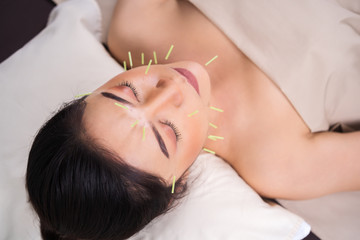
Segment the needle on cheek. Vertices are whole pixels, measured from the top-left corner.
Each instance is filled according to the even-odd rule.
[[[218,57],[218,55],[215,56],[204,65],[207,66],[208,65]]]
[[[206,148],[204,148],[202,149],[206,152],[208,152],[215,155],[215,152]]]
[[[222,140],[224,140],[224,137],[217,136],[213,135],[209,135],[208,138],[211,140],[215,141],[219,139]]]
[[[188,113],[188,117],[191,117],[199,112],[199,110],[194,111],[193,113],[189,114]]]

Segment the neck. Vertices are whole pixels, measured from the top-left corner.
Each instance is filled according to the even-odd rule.
[[[209,73],[212,87],[210,105],[224,111],[220,112],[209,108],[209,115],[210,123],[216,126],[209,126],[209,135],[218,136],[214,138],[208,138],[205,144],[205,148],[212,150],[219,156],[227,160],[232,159],[230,148],[233,147],[235,140],[233,132],[238,124],[241,124],[237,116],[244,116],[243,111],[246,107],[246,87],[247,81],[251,67],[251,63],[241,52],[237,51],[237,54],[230,53],[226,56],[221,56],[206,67]]]

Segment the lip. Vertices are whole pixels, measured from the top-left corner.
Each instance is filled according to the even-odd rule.
[[[189,70],[182,68],[174,68],[174,70],[175,70],[186,78],[188,82],[196,91],[199,95],[200,95],[198,82],[196,78]]]

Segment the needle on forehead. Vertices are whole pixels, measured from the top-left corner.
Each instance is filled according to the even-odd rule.
[[[130,68],[134,67],[133,66],[132,58],[130,50],[128,53],[130,65]]]
[[[152,58],[149,62],[149,63],[145,72],[145,74],[147,74],[150,68],[151,62],[152,64]]]
[[[165,58],[166,61],[169,57],[171,52],[172,52],[174,45],[171,45],[171,46]]]
[[[87,96],[93,93],[91,92],[87,93],[74,96],[76,97],[74,98],[79,98],[85,96]]]
[[[153,51],[154,61],[155,64],[159,63],[157,62],[157,58],[156,51]]]

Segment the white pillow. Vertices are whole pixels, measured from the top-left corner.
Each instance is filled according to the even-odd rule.
[[[156,219],[140,232],[131,238],[131,240],[155,239],[157,240],[180,239],[204,239],[208,240],[231,239],[266,239],[270,240],[287,239],[301,239],[309,233],[309,229],[305,222],[299,217],[291,213],[278,205],[271,205],[264,202],[259,195],[246,184],[228,164],[221,159],[211,154],[202,154],[198,158],[190,170],[190,175],[188,180],[190,184],[188,195],[182,200],[180,205],[172,211]]]
[[[92,1],[72,1],[57,8],[51,15],[52,22],[38,35],[27,44],[0,65],[0,107],[1,111],[0,124],[0,240],[30,240],[40,239],[38,223],[27,203],[27,197],[24,185],[24,177],[30,145],[37,131],[53,111],[57,109],[63,102],[73,99],[78,94],[89,92],[123,70],[109,55],[94,35],[100,36],[100,17],[96,3]]]
[[[99,8],[94,0],[73,0],[62,3],[52,12],[49,25],[37,36],[25,46],[0,65],[0,107],[2,114],[0,121],[1,130],[0,139],[0,225],[1,239],[40,239],[38,221],[28,205],[24,184],[24,177],[29,149],[34,135],[50,114],[64,102],[72,99],[75,95],[91,91],[95,88],[123,70],[110,56],[99,41],[101,34],[101,21]],[[300,239],[308,234],[309,226],[299,217],[278,206],[265,203],[236,173],[229,165],[217,157],[208,154],[200,156],[192,168],[190,191],[179,206],[167,214],[157,218],[142,231],[132,239],[280,239]]]

